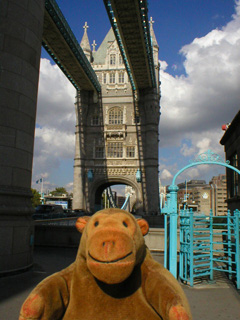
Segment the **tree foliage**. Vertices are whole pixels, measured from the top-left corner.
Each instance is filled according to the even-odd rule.
[[[39,192],[35,189],[31,189],[32,193],[32,195],[33,195],[31,199],[33,207],[35,208],[39,205],[41,204],[41,199],[40,201],[41,196]]]
[[[52,195],[58,195],[67,194],[68,196],[68,193],[64,187],[56,187],[58,188],[54,188],[56,189],[50,192]]]

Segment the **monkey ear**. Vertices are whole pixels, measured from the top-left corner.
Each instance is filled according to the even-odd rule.
[[[137,222],[141,230],[143,236],[144,236],[148,233],[149,229],[149,226],[147,221],[143,219],[139,218],[138,220],[137,218]]]
[[[85,216],[83,217],[78,218],[75,225],[77,229],[80,233],[82,233],[84,229],[90,218],[91,217]]]

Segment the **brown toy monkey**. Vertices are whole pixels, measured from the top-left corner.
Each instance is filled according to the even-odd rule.
[[[148,231],[148,223],[142,219],[136,219],[128,212],[118,209],[106,209],[98,212],[91,217],[79,218],[76,223],[76,227],[82,234],[80,244],[75,262],[65,269],[46,278],[33,290],[22,306],[19,320],[28,319],[56,320],[60,319],[69,320],[157,320],[192,320],[187,300],[177,280],[160,264],[154,261],[145,245],[143,237]]]

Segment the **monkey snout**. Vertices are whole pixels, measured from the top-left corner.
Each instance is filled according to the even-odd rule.
[[[105,241],[102,243],[103,249],[104,247],[104,252],[105,258],[109,256],[108,255],[114,250],[115,245],[115,241]]]
[[[106,247],[104,246],[109,247],[114,247],[115,245],[115,241],[104,241],[102,244],[103,247]]]

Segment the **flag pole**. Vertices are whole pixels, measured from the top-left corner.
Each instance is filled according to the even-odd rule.
[[[44,204],[43,190],[43,178],[41,178],[41,192],[42,204]]]

